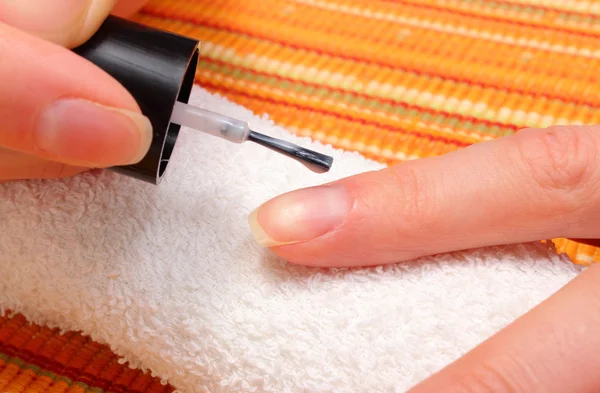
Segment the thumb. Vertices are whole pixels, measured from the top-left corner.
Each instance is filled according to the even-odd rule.
[[[596,126],[523,130],[511,136],[475,145],[443,156],[411,161],[375,172],[365,173],[322,186],[300,190],[285,194],[267,202],[251,215],[250,224],[259,242],[290,262],[322,266],[359,266],[397,262],[440,253],[494,245],[527,242],[562,237],[583,239],[600,238],[597,223],[600,218],[600,128]]]
[[[0,22],[7,24],[41,38],[65,47],[72,48],[80,45],[89,39],[99,27],[114,7],[116,0],[26,0],[5,0],[0,2]]]

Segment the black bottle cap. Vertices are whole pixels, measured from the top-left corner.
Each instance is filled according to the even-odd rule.
[[[153,128],[153,141],[147,154],[138,164],[109,168],[114,171],[158,186],[166,170],[178,136],[180,125],[170,123],[173,107],[177,101],[188,103],[195,77],[198,60],[198,41],[182,36],[135,23],[115,16],[109,16],[93,37],[73,51],[91,62],[109,74],[127,89],[137,102],[143,114],[151,121]]]

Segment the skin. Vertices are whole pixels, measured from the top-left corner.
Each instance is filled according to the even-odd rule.
[[[3,120],[0,130],[0,181],[23,179],[52,178],[70,176],[90,168],[101,168],[138,162],[148,150],[152,136],[150,123],[141,113],[135,101],[126,90],[106,73],[70,51],[90,38],[113,8],[116,15],[126,16],[140,8],[146,1],[134,0],[122,1],[117,4],[115,0],[27,0],[0,0],[0,82],[2,86],[0,97],[0,116]]]
[[[512,136],[472,146],[444,156],[408,162],[379,171],[361,174],[322,186],[291,192],[268,201],[251,215],[250,225],[259,242],[290,262],[315,266],[348,267],[392,263],[455,250],[564,237],[576,238],[585,243],[600,245],[600,159],[600,126],[524,129]],[[595,333],[600,321],[600,266],[594,264],[553,296],[463,357],[412,389],[409,393],[594,393],[600,391],[600,335]]]
[[[322,266],[357,266],[392,263],[454,250],[570,236],[586,243],[600,245],[600,147],[600,127],[592,126],[524,130],[512,136],[476,145],[444,156],[413,161],[378,171],[361,174],[322,186],[294,191],[267,202],[250,215],[249,224],[258,242],[292,263]],[[70,176],[91,167],[104,167],[138,160],[147,148],[149,131],[131,95],[102,71],[73,55],[68,49],[87,40],[110,11],[125,16],[137,10],[145,1],[115,1],[83,0],[0,0],[0,119],[0,181]],[[595,333],[600,323],[600,267],[592,266],[553,296],[461,358],[412,389],[409,393],[592,393],[600,392],[600,335]],[[42,73],[35,60],[44,57]]]

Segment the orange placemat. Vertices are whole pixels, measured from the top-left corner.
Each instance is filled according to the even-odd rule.
[[[265,113],[288,130],[344,149],[357,151],[368,157],[389,164],[442,154],[476,143],[512,133],[527,126],[548,126],[554,124],[600,124],[600,76],[597,72],[600,56],[600,1],[493,0],[152,0],[134,20],[197,38],[203,42],[196,82],[260,114]],[[0,392],[141,392],[167,393],[173,390],[145,374],[121,364],[111,351],[77,333],[64,334],[26,322],[22,316],[0,318]],[[575,263],[586,264],[600,261],[600,250],[561,239],[554,239],[559,252],[566,252]]]

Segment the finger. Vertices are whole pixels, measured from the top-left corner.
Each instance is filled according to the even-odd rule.
[[[139,162],[148,150],[152,136],[151,123],[141,114],[136,102],[120,84],[95,66],[67,50],[0,23],[0,79],[2,86],[0,97],[0,146],[49,160],[77,166],[102,168]]]
[[[29,156],[25,154],[8,150],[0,149],[0,183],[13,180],[44,179],[54,179],[74,176],[86,170],[88,168],[75,167],[57,162],[44,160],[33,156]]]
[[[0,5],[0,21],[39,37],[53,42],[62,46],[71,48],[80,45],[91,37],[111,11],[115,4],[116,0],[26,0],[1,0]]]
[[[524,130],[512,136],[476,145],[444,156],[412,161],[376,172],[362,174],[323,186],[292,192],[269,201],[250,216],[250,224],[259,242],[291,262],[323,266],[355,266],[396,262],[439,253],[492,245],[526,242],[559,237],[594,238],[599,236],[597,223],[600,215],[600,127],[556,127],[544,130]]]
[[[460,359],[416,387],[408,393],[455,393],[459,392],[478,393],[595,393],[600,391],[600,356],[600,335],[596,334],[600,319],[600,267],[594,265],[546,301],[470,352]]]
[[[112,14],[123,17],[130,17],[141,9],[147,2],[147,0],[119,0],[113,9]]]

